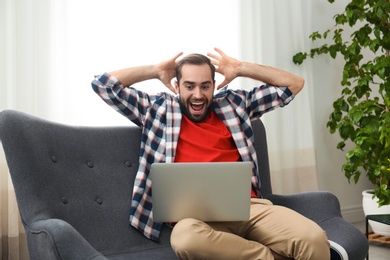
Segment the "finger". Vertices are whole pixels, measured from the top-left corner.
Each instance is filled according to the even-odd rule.
[[[229,82],[230,84],[230,81],[226,79],[224,81],[218,85],[217,90],[221,89],[222,88],[228,84]]]
[[[221,57],[215,54],[211,53],[207,53],[207,57],[208,55],[209,57],[214,59],[217,60],[221,59]]]
[[[211,60],[211,62],[214,66],[218,66],[219,65],[219,61],[215,60]]]
[[[226,55],[223,51],[216,47],[213,49],[221,55],[221,56],[225,56]]]
[[[178,58],[182,55],[183,55],[183,52],[179,52],[179,53],[175,55],[172,59],[172,60],[176,60]]]
[[[227,84],[220,84],[219,86],[218,84],[217,90],[219,90],[225,86]]]
[[[170,84],[165,84],[166,87],[174,93],[177,94],[176,89]]]

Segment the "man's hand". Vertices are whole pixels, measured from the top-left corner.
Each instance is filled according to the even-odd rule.
[[[238,60],[228,56],[218,48],[214,48],[214,50],[218,52],[220,56],[210,53],[206,55],[213,59],[211,59],[211,63],[216,67],[216,72],[220,73],[221,74],[225,77],[223,81],[223,82],[218,85],[217,90],[218,90],[228,84],[232,81],[237,77],[239,76],[238,73],[238,69],[242,63]]]
[[[176,70],[175,70],[177,62],[176,60],[184,53],[180,52],[170,59],[162,62],[156,65],[156,66],[158,73],[158,79],[169,89],[176,94],[176,90],[171,83],[172,79],[176,77]]]
[[[238,77],[245,77],[260,81],[264,83],[279,87],[282,86],[288,87],[294,95],[298,94],[304,86],[304,80],[302,77],[298,76],[286,71],[268,66],[252,63],[240,61],[228,56],[219,49],[217,48],[213,48],[218,52],[220,56],[214,54],[208,53],[207,55],[212,58],[211,62],[216,68],[216,72],[220,73],[225,77],[222,83],[218,85],[217,90],[229,83],[233,80]]]
[[[126,87],[130,86],[138,82],[141,82],[146,80],[155,79],[159,79],[167,88],[176,93],[176,89],[172,86],[171,81],[176,75],[175,69],[176,65],[176,59],[184,53],[180,52],[170,59],[157,64],[127,68],[111,72],[110,74],[114,76]]]

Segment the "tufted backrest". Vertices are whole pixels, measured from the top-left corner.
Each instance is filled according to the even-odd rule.
[[[129,250],[133,247],[140,248],[140,240],[144,248],[155,247],[155,243],[146,239],[137,231],[129,226],[128,222],[133,182],[137,171],[140,139],[141,130],[137,127],[80,127],[64,125],[43,120],[36,117],[12,110],[5,110],[0,113],[0,138],[3,146],[13,182],[22,219],[27,229],[35,221],[52,218],[64,220],[74,227],[91,245],[104,254]],[[260,120],[255,120],[253,124],[256,137],[256,146],[262,178],[262,192],[267,194],[271,192],[269,178],[268,158],[264,128]],[[169,232],[162,232],[161,244],[169,243]]]

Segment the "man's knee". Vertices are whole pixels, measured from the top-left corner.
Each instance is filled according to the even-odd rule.
[[[191,254],[198,251],[200,245],[204,242],[202,238],[206,236],[202,233],[207,232],[207,224],[201,221],[192,218],[188,218],[180,221],[176,224],[172,231],[171,236],[171,245],[173,249],[180,258],[181,259],[188,259],[183,255]]]
[[[301,257],[296,259],[326,259],[326,260],[330,259],[330,247],[328,239],[325,232],[319,227],[314,229],[310,232],[306,232],[306,234],[302,237],[300,241],[297,242],[298,248],[298,253]]]

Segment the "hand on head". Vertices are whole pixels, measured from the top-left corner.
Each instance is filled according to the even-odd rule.
[[[173,87],[172,83],[172,79],[176,77],[176,67],[177,61],[176,61],[183,53],[184,52],[180,52],[170,59],[162,62],[157,65],[159,71],[158,75],[161,82],[169,89],[173,92],[176,93],[176,89]]]
[[[238,69],[241,63],[240,61],[231,57],[227,55],[219,49],[218,48],[214,48],[215,51],[219,53],[219,55],[211,53],[208,53],[207,56],[211,58],[211,60],[212,64],[216,67],[216,71],[224,76],[224,80],[218,85],[217,89],[219,89],[223,87],[228,84],[238,76]]]

